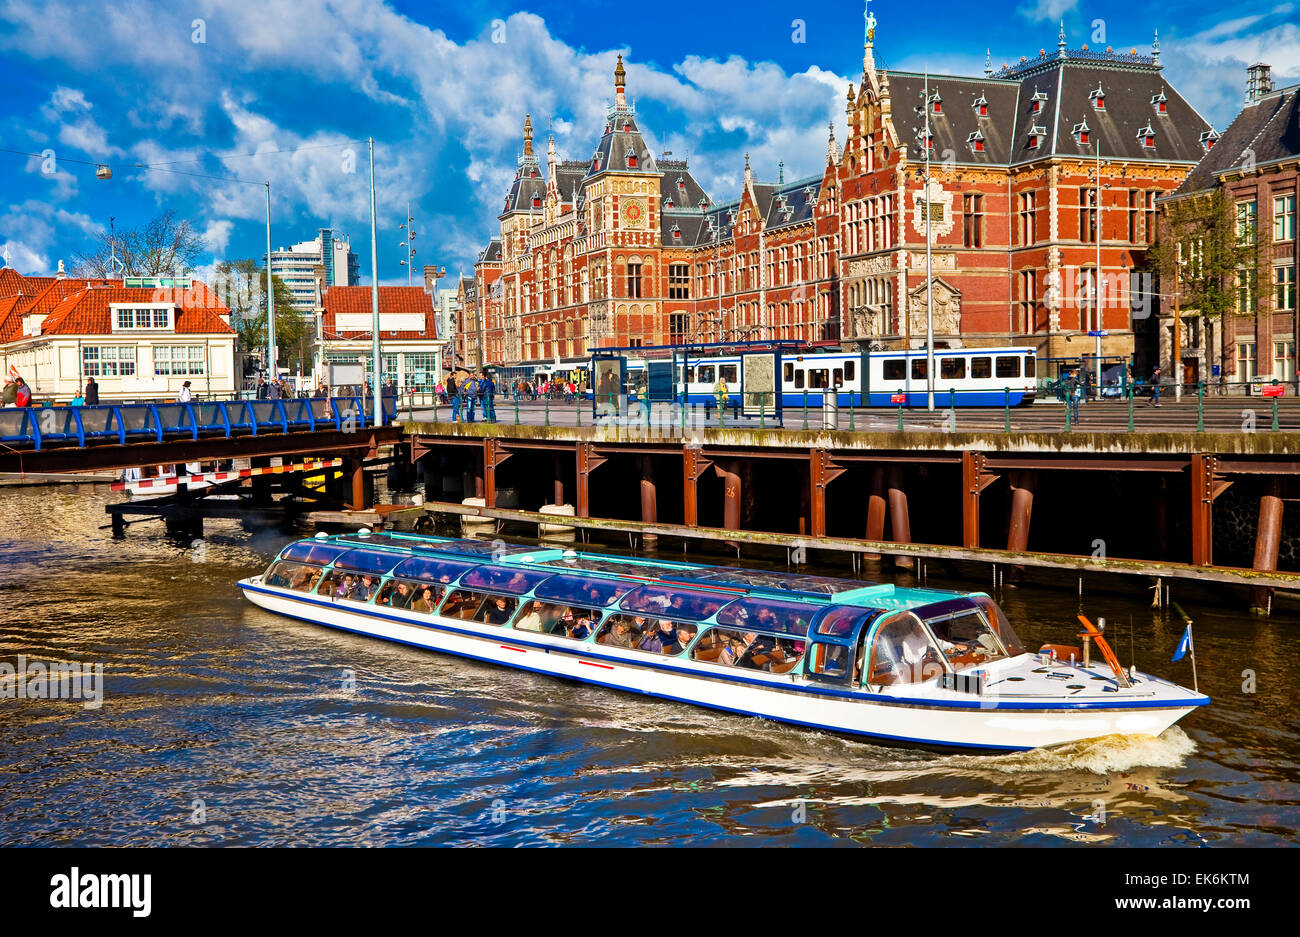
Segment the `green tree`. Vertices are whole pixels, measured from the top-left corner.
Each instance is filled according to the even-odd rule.
[[[202,236],[188,219],[177,219],[174,210],[167,209],[140,227],[113,232],[100,232],[90,253],[74,253],[74,275],[83,277],[112,278],[123,276],[182,276],[192,272],[198,258],[206,246]]]
[[[231,310],[233,326],[238,334],[240,346],[247,352],[265,349],[266,337],[265,267],[249,259],[218,263],[217,268],[217,291]],[[273,275],[272,280],[274,302],[277,363],[293,370],[310,371],[313,359],[312,352],[314,325],[312,318],[293,308],[290,290],[281,278]]]
[[[1199,319],[1199,351],[1207,350],[1207,331],[1230,314],[1253,315],[1258,301],[1259,272],[1262,255],[1255,225],[1256,216],[1242,209],[1221,187],[1164,202],[1162,207],[1157,239],[1148,252],[1147,267],[1159,274],[1164,308],[1169,310],[1177,294],[1182,319]]]

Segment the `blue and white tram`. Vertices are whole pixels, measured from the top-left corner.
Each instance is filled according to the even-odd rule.
[[[927,402],[927,356],[925,350],[870,352],[826,352],[783,356],[781,388],[783,407],[821,406],[828,390],[836,387],[839,405],[864,407],[925,406]],[[998,347],[934,350],[936,406],[1018,406],[1033,402],[1036,388],[1036,362],[1034,350],[1021,347]],[[688,403],[704,403],[714,400],[717,382],[724,379],[731,394],[741,393],[741,357],[733,356],[690,358],[683,369]]]

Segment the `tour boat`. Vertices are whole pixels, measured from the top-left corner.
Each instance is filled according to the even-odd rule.
[[[1024,648],[1001,609],[989,596],[781,572],[740,569],[480,541],[364,531],[296,541],[285,547],[264,574],[239,581],[246,597],[267,610],[316,624],[532,672],[879,741],[951,748],[1018,751],[1110,735],[1157,735],[1210,699],[1197,692],[1120,665],[1099,630],[1085,619],[1082,646],[1046,645],[1034,654]],[[1104,662],[1091,660],[1094,643]]]

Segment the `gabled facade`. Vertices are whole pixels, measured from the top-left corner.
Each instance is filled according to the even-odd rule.
[[[418,286],[380,286],[378,290],[382,368],[381,381],[394,380],[400,390],[432,391],[444,369],[443,350],[446,342],[439,337],[436,308],[429,292]],[[373,290],[368,286],[332,286],[325,290],[322,297],[317,349],[318,373],[323,373],[323,366],[335,363],[343,364],[366,363],[368,378],[373,379]]]

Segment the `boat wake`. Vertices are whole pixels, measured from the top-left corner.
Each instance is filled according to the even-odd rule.
[[[1139,735],[1112,735],[1084,740],[1055,747],[1005,755],[987,757],[982,767],[1015,774],[1081,770],[1100,775],[1126,771],[1136,768],[1162,768],[1181,767],[1186,759],[1196,748],[1195,742],[1179,727],[1173,726],[1159,736]]]

